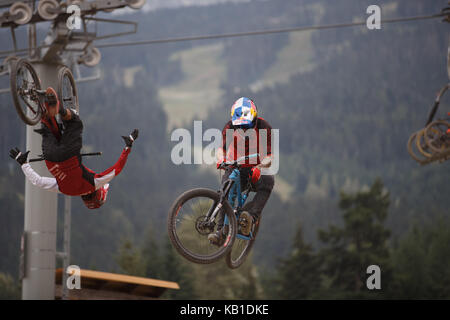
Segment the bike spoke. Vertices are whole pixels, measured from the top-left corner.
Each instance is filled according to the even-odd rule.
[[[34,88],[34,85],[27,79],[31,79],[32,77],[31,73],[25,68],[20,68],[18,71],[17,83],[18,91],[19,96],[25,105],[21,108],[25,110],[30,110],[35,117],[39,111],[37,111],[38,105],[31,98],[29,93],[24,93],[36,88]],[[30,105],[34,103],[34,106]]]
[[[192,199],[182,205],[178,212],[176,222],[176,233],[179,240],[185,248],[200,255],[209,255],[217,252],[219,248],[211,244],[207,238],[207,233],[201,234],[196,227],[196,223],[201,220],[201,218],[206,216],[208,212],[214,204],[213,199],[201,198],[195,198],[197,199]]]

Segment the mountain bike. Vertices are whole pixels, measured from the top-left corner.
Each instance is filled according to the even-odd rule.
[[[450,136],[449,132],[450,126],[450,118],[434,120],[436,114],[442,97],[450,87],[450,84],[446,84],[439,92],[430,111],[426,122],[425,127],[414,133],[410,137],[407,144],[408,151],[412,158],[421,164],[424,165],[434,161],[442,162],[450,158]]]
[[[168,229],[169,237],[176,250],[189,261],[201,264],[213,263],[226,256],[227,265],[231,268],[237,268],[242,264],[252,247],[258,227],[258,222],[248,237],[239,233],[237,222],[242,211],[246,208],[245,203],[251,190],[247,188],[241,193],[240,171],[242,167],[241,162],[257,155],[250,155],[230,162],[226,162],[220,165],[219,169],[231,168],[232,172],[227,180],[223,182],[218,191],[205,188],[199,188],[186,191],[175,200],[169,211],[168,218]],[[220,230],[223,234],[223,241],[220,245],[212,244],[208,239],[209,234],[217,231],[217,227],[223,225]]]
[[[46,89],[41,89],[40,80],[36,72],[31,63],[24,59],[12,59],[11,63],[10,82],[10,86],[14,105],[19,116],[27,125],[36,125],[42,118],[46,111],[44,106]],[[66,109],[74,109],[78,112],[79,108],[76,84],[73,75],[69,68],[61,66],[58,71],[57,79],[58,79],[56,91],[60,104]],[[53,134],[59,139],[62,133],[62,121],[57,114],[46,122]],[[93,152],[89,153],[81,153],[81,157],[90,156],[101,156],[102,152]],[[30,159],[29,162],[43,161],[44,157],[41,155],[37,158]]]
[[[250,192],[255,191],[251,182],[251,179],[246,179],[247,183],[243,188],[241,184],[241,174],[243,174],[238,160],[230,164],[226,163],[220,166],[219,169],[229,167],[232,171],[226,183],[232,184],[228,196],[228,200],[234,209],[234,213],[238,224],[238,231],[234,242],[231,246],[231,250],[226,255],[226,262],[229,268],[234,269],[241,266],[250,252],[254,244],[256,236],[258,232],[260,224],[260,217],[253,225],[249,235],[244,235],[240,233],[239,227],[244,226],[247,222],[241,220],[241,213],[250,209],[252,205],[252,202],[247,202]],[[227,217],[225,217],[224,226],[228,225]],[[260,155],[256,154],[245,158],[256,157]]]
[[[11,62],[10,85],[13,102],[17,112],[22,121],[28,125],[32,126],[38,123],[46,112],[44,105],[45,93],[46,90],[41,88],[41,82],[35,70],[30,62],[24,59],[16,59]],[[58,69],[57,82],[57,88],[55,88],[58,98],[63,107],[79,110],[75,80],[69,68],[62,66]],[[56,117],[52,117],[48,124],[53,133],[58,137],[61,135],[60,128],[61,121]]]
[[[435,102],[429,114],[425,129],[423,129],[423,135],[426,146],[430,152],[432,156],[436,155],[437,156],[444,160],[446,160],[450,154],[450,137],[449,133],[450,125],[450,112],[447,113],[448,118],[444,119],[438,119],[433,121],[439,106],[442,96],[447,92],[450,87],[450,83],[442,88],[439,92],[435,100]]]

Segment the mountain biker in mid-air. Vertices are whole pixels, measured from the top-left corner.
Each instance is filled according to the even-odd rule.
[[[256,193],[251,203],[249,211],[242,211],[239,219],[240,233],[246,236],[250,234],[253,226],[258,220],[264,207],[268,201],[274,185],[274,175],[261,175],[260,169],[270,167],[272,162],[271,139],[271,127],[269,123],[258,115],[257,109],[255,103],[250,99],[245,97],[241,97],[232,105],[231,112],[231,120],[227,122],[222,131],[222,146],[217,153],[217,168],[222,162],[236,160],[242,156],[248,156],[256,151],[261,155],[255,161],[247,160],[242,164],[240,177],[242,187],[246,186],[250,178],[253,189]],[[223,217],[220,218],[217,231],[208,235],[209,242],[220,246],[224,241],[224,235],[222,231],[223,225]],[[256,139],[245,139],[245,135],[250,128],[254,130]],[[221,182],[223,182],[227,180],[233,169],[227,168]],[[266,133],[266,144],[260,141],[260,133]],[[238,139],[243,139],[241,141],[243,148],[238,147]],[[227,130],[230,138],[232,135],[232,141],[227,141]]]
[[[44,104],[46,111],[41,120],[42,124],[41,129],[34,130],[42,136],[42,151],[47,168],[54,178],[42,177],[33,170],[27,160],[30,150],[22,154],[18,148],[10,149],[10,157],[16,160],[20,165],[27,179],[34,185],[50,191],[58,192],[72,196],[81,196],[84,203],[89,209],[96,209],[103,205],[106,200],[110,181],[119,174],[125,165],[133,143],[139,137],[137,128],[128,136],[122,136],[126,145],[117,161],[113,166],[101,173],[96,173],[83,165],[81,160],[82,136],[83,124],[75,109],[66,109],[61,105],[54,89],[50,87],[46,90]],[[63,126],[62,133],[59,138],[51,129],[50,120],[59,113],[61,115]]]

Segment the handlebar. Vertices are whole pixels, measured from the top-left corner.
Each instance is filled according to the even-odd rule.
[[[227,167],[240,167],[240,166],[239,162],[243,161],[248,160],[251,158],[259,157],[259,153],[255,153],[257,154],[252,154],[247,156],[243,156],[233,161],[227,161],[223,162],[219,165],[218,169],[224,169]]]

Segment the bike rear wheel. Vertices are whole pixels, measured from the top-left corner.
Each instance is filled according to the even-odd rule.
[[[79,109],[77,91],[75,80],[71,71],[69,68],[64,66],[58,72],[58,88],[57,93],[62,107],[66,109],[74,109],[79,112]]]
[[[252,248],[254,244],[256,236],[258,232],[260,224],[261,218],[256,221],[252,234],[252,238],[250,240],[242,239],[238,237],[235,240],[230,251],[226,254],[226,263],[229,268],[234,269],[238,268],[244,263]],[[251,203],[249,203],[243,206],[243,211],[247,211],[250,207]]]
[[[19,116],[27,125],[34,125],[40,121],[42,112],[37,96],[33,92],[33,90],[41,90],[41,84],[36,72],[31,64],[27,61],[23,59],[19,59],[11,62],[12,64],[10,75],[10,86],[14,105]]]
[[[168,229],[169,237],[176,250],[184,257],[188,260],[195,263],[204,264],[212,263],[222,258],[231,248],[233,244],[237,230],[236,218],[230,205],[225,200],[220,211],[229,218],[229,226],[226,231],[224,244],[218,246],[211,244],[208,239],[208,235],[216,230],[220,218],[220,214],[217,215],[213,223],[209,223],[205,218],[217,205],[220,199],[218,192],[209,189],[201,188],[190,190],[184,193],[177,198],[169,211],[168,220]]]

